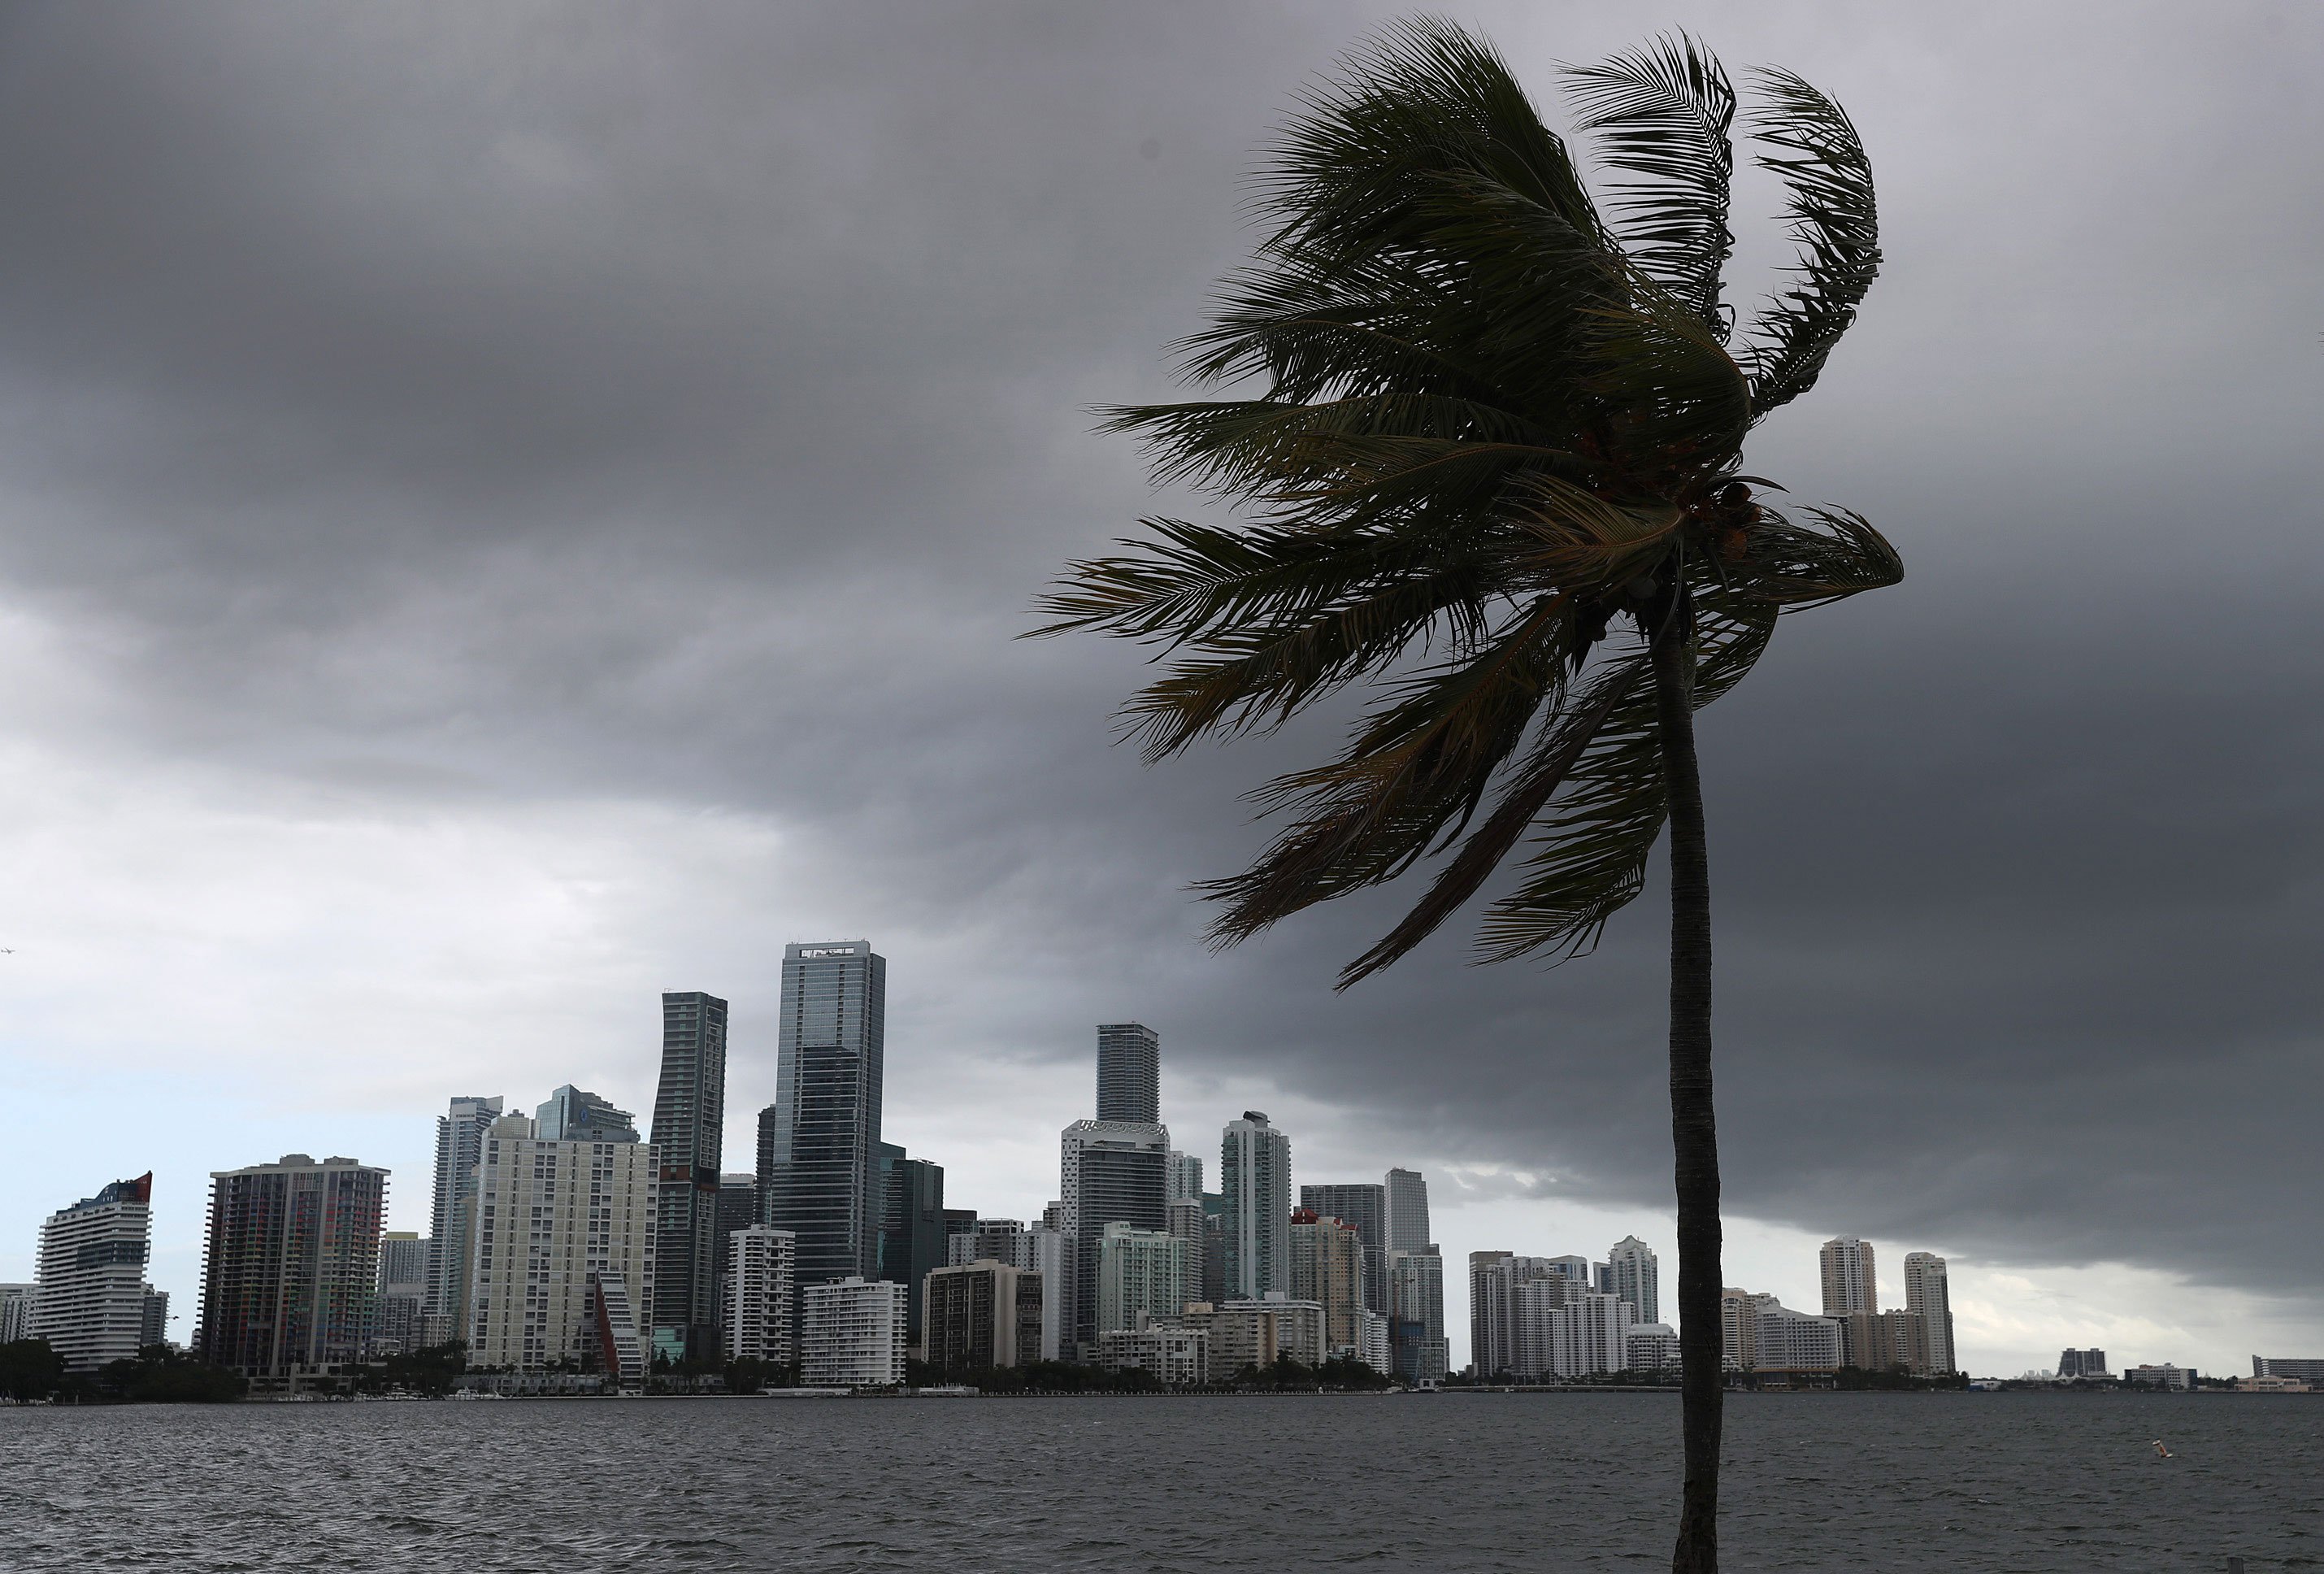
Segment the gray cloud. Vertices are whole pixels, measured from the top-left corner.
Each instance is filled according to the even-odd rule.
[[[1209,281],[1240,255],[1236,182],[1296,87],[1379,12],[1286,6],[70,6],[12,12],[0,106],[2,576],[13,601],[65,621],[109,698],[85,740],[443,803],[603,793],[766,815],[792,830],[821,899],[887,924],[1015,934],[1047,1003],[982,993],[968,962],[925,985],[990,1014],[953,1027],[996,1057],[1052,1012],[1166,1011],[1187,1066],[1256,1071],[1462,1157],[1557,1171],[1562,1190],[1626,1203],[1665,1196],[1655,905],[1625,913],[1600,955],[1551,972],[1465,969],[1454,934],[1349,997],[1329,979],[1394,913],[1370,897],[1213,959],[1180,890],[1255,845],[1231,798],[1330,727],[1145,772],[1106,743],[1108,709],[1138,678],[1134,652],[1010,642],[1045,576],[1154,508],[1133,455],[1086,435],[1089,405],[1166,387],[1160,345],[1194,325]],[[1732,1208],[1809,1227],[1940,1236],[2008,1262],[2134,1261],[2264,1292],[2324,1285],[2305,1090],[2317,1072],[2319,556],[2313,488],[2319,113],[2289,75],[2324,24],[2258,8],[2119,8],[2103,35],[1997,6],[1849,23],[1805,6],[1689,14],[1483,13],[1530,79],[1677,20],[1745,60],[1783,59],[1851,102],[1880,161],[1893,268],[1825,385],[1766,434],[1752,467],[1867,511],[1904,546],[1914,578],[1883,597],[1797,619],[1753,683],[1706,718],[1721,936],[1722,1098]]]

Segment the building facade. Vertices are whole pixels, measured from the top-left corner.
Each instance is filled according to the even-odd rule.
[[[1290,1299],[1315,1302],[1324,1309],[1326,1354],[1337,1355],[1355,1352],[1360,1341],[1357,1314],[1365,1308],[1362,1297],[1363,1253],[1354,1226],[1302,1208],[1292,1215],[1290,1232]]]
[[[640,1142],[543,1139],[530,1118],[510,1115],[488,1129],[478,1165],[475,1227],[467,1251],[472,1297],[465,1330],[470,1366],[528,1373],[567,1363],[613,1375],[646,1369],[652,1354],[634,1330],[636,1314],[653,1301],[666,1216],[657,1205],[663,1164],[656,1149]],[[613,1321],[617,1311],[632,1319],[627,1345]],[[608,1307],[602,1289],[609,1279],[620,1286],[614,1305]]]
[[[1259,1300],[1270,1292],[1288,1293],[1290,1287],[1291,1160],[1289,1137],[1272,1126],[1264,1112],[1246,1110],[1240,1119],[1227,1124],[1222,1134],[1221,1175],[1226,1211],[1223,1273],[1225,1292],[1230,1299]]]
[[[1203,1193],[1203,1163],[1200,1157],[1173,1151],[1169,1156],[1170,1201],[1190,1200],[1199,1203]]]
[[[421,1319],[424,1314],[431,1244],[413,1232],[383,1232],[381,1243],[378,1291],[378,1310],[374,1350],[381,1354],[401,1354],[420,1347]]]
[[[1389,1249],[1388,1268],[1392,1352],[1397,1375],[1409,1382],[1441,1381],[1447,1374],[1450,1352],[1443,1328],[1442,1257],[1434,1250]]]
[[[1161,1124],[1158,1097],[1158,1033],[1143,1024],[1130,1023],[1098,1026],[1096,1117],[1102,1121],[1118,1121],[1154,1125]]]
[[[812,1386],[838,1387],[890,1386],[903,1382],[906,1373],[907,1286],[851,1275],[841,1279],[804,1284],[801,1289],[800,1357],[802,1382]]]
[[[879,1277],[907,1285],[908,1343],[916,1347],[922,1343],[922,1285],[928,1272],[946,1265],[954,1243],[968,1233],[953,1231],[945,1204],[943,1167],[931,1162],[910,1158],[900,1145],[879,1143],[881,1188]]]
[[[113,1182],[90,1196],[49,1216],[41,1227],[36,1262],[37,1290],[31,1302],[29,1338],[45,1339],[71,1372],[91,1372],[112,1361],[134,1357],[144,1340],[147,1286],[143,1275],[150,1251],[152,1173]]]
[[[1651,1373],[1681,1370],[1682,1363],[1677,1333],[1669,1325],[1658,1323],[1633,1324],[1624,1335],[1624,1369],[1630,1372]]]
[[[933,1269],[924,1281],[922,1324],[927,1364],[950,1372],[1023,1366],[1038,1359],[1043,1329],[1043,1275],[991,1259]]]
[[[599,1096],[567,1084],[556,1089],[549,1099],[536,1108],[535,1120],[540,1137],[545,1140],[636,1143],[641,1140],[631,1112],[621,1110]]]
[[[1209,1334],[1205,1329],[1181,1326],[1150,1325],[1140,1329],[1109,1330],[1100,1335],[1098,1364],[1110,1374],[1136,1369],[1146,1371],[1166,1386],[1192,1386],[1207,1383],[1210,1367]]]
[[[1832,1371],[1845,1364],[1845,1332],[1848,1320],[1803,1312],[1783,1307],[1773,1295],[1753,1297],[1754,1335],[1754,1370]]]
[[[1958,1370],[1945,1258],[1925,1252],[1908,1253],[1904,1261],[1907,1310],[1923,1319],[1927,1368],[1933,1373],[1943,1374]]]
[[[1072,1298],[1074,1358],[1094,1358],[1098,1322],[1098,1274],[1102,1245],[1107,1226],[1120,1222],[1142,1231],[1167,1233],[1170,1139],[1166,1126],[1149,1123],[1089,1120],[1072,1123],[1060,1135],[1061,1227],[1074,1239],[1075,1276]]]
[[[716,1359],[719,1320],[716,1282],[728,1002],[703,992],[669,992],[661,995],[664,1025],[651,1139],[657,1168],[657,1240],[652,1291],[654,1340],[658,1352],[697,1359]]]
[[[272,1163],[213,1173],[196,1351],[207,1360],[251,1379],[253,1390],[296,1389],[306,1380],[327,1377],[335,1367],[362,1359],[376,1336],[376,1284],[389,1171],[337,1155],[318,1162],[304,1153],[291,1153]]]
[[[1823,1315],[1839,1317],[1877,1310],[1877,1277],[1874,1250],[1870,1243],[1853,1237],[1840,1237],[1824,1243],[1820,1254]]]
[[[1626,1237],[1609,1249],[1604,1289],[1632,1304],[1637,1319],[1645,1324],[1659,1324],[1658,1258],[1653,1251],[1634,1236]]]
[[[722,1321],[723,1344],[728,1358],[788,1365],[795,1358],[794,1330],[796,1320],[796,1240],[789,1233],[755,1223],[737,1229],[730,1236]]]
[[[1142,1230],[1123,1222],[1107,1223],[1100,1240],[1100,1256],[1096,1282],[1096,1334],[1138,1327],[1140,1313],[1168,1316],[1181,1313],[1186,1304],[1184,1240],[1167,1231]]]
[[[1419,1172],[1394,1168],[1386,1173],[1383,1193],[1387,1217],[1387,1247],[1391,1250],[1434,1250],[1426,1183]]]
[[[2106,1350],[2098,1348],[2078,1348],[2069,1347],[2061,1352],[2056,1375],[2062,1380],[2110,1377]],[[2282,1364],[2276,1364],[2267,1375],[2297,1375],[2285,1372]]]
[[[1300,1185],[1299,1206],[1324,1218],[1336,1218],[1355,1227],[1363,1256],[1363,1304],[1374,1311],[1386,1311],[1386,1254],[1388,1244],[1386,1187],[1374,1183]],[[1425,1210],[1424,1189],[1422,1208]]]
[[[759,1167],[769,1223],[797,1236],[801,1284],[846,1277],[880,1278],[880,1223],[884,1202],[879,1163],[884,1080],[885,962],[864,940],[787,944],[782,967],[777,1099],[761,1118]]]
[[[423,1312],[452,1318],[456,1328],[464,1320],[469,1298],[466,1280],[475,1167],[482,1155],[484,1134],[503,1113],[503,1098],[465,1096],[451,1098],[447,1115],[438,1117],[430,1224],[430,1267]]]

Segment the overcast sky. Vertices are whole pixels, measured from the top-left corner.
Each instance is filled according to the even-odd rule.
[[[1090,435],[1090,406],[1166,392],[1165,342],[1197,326],[1213,281],[1248,252],[1239,184],[1296,88],[1393,9],[1366,5],[121,5],[83,0],[0,10],[0,907],[1,1279],[28,1279],[38,1219],[119,1176],[156,1171],[157,1276],[190,1334],[206,1173],[303,1151],[392,1165],[394,1227],[425,1230],[433,1116],[454,1093],[534,1104],[568,1079],[649,1110],[662,989],[709,989],[733,1001],[728,1169],[771,1092],[781,943],[865,935],[890,958],[887,1134],[947,1166],[950,1202],[1022,1217],[1056,1192],[1056,1130],[1090,1109],[1093,1023],[1136,1018],[1164,1034],[1167,1118],[1214,1166],[1221,1122],[1262,1107],[1293,1133],[1296,1180],[1429,1171],[1443,1248],[1591,1253],[1633,1229],[1673,1259],[1661,1052],[1660,889],[1619,917],[1598,955],[1554,970],[1471,968],[1459,925],[1383,977],[1334,996],[1333,972],[1393,921],[1396,893],[1305,916],[1225,957],[1204,951],[1187,882],[1231,871],[1259,841],[1234,794],[1334,740],[1328,725],[1147,771],[1108,738],[1139,656],[1100,642],[1011,643],[1055,567],[1163,508],[1126,444]],[[1741,66],[1780,61],[1849,106],[1876,160],[1889,268],[1821,384],[1756,438],[1747,468],[1872,517],[1907,556],[1902,588],[1790,620],[1753,681],[1703,718],[1717,916],[1729,1281],[1815,1306],[1814,1243],[1835,1233],[1875,1239],[1892,1303],[1907,1249],[1950,1255],[1967,1363],[2014,1374],[2073,1343],[2219,1370],[2261,1354],[2324,1355],[2319,1140],[2319,399],[2324,12],[2301,6],[1526,4],[1460,8],[1499,42],[1557,125],[1556,69],[1684,24]],[[1783,257],[1760,181],[1742,188],[1737,299],[1756,299]]]

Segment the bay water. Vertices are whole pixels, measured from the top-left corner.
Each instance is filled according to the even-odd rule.
[[[667,1571],[1185,1571],[1229,1569],[1533,1570],[1666,1568],[1678,1487],[1678,1405],[1673,1394],[1577,1393],[1355,1396],[608,1400],[0,1409],[0,1569],[33,1574],[129,1569],[209,1574],[337,1570],[663,1574]],[[2287,1396],[1951,1393],[1737,1394],[1729,1401],[1721,1560],[1729,1570],[2166,1571],[2324,1569],[2324,1399]]]

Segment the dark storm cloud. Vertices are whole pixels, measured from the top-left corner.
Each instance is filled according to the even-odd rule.
[[[1394,917],[1370,898],[1210,959],[1178,886],[1229,867],[1255,843],[1231,797],[1327,729],[1145,773],[1105,744],[1105,713],[1138,675],[1130,653],[1010,643],[1041,579],[1154,505],[1129,453],[1085,436],[1087,405],[1164,387],[1157,346],[1193,326],[1210,280],[1240,255],[1233,201],[1249,151],[1363,19],[1334,6],[116,7],[82,4],[13,12],[0,114],[7,318],[0,394],[9,593],[77,624],[146,744],[410,794],[625,792],[762,812],[804,832],[836,908],[1027,936],[1073,1022],[1141,999],[1189,1064],[1251,1068],[1456,1155],[1531,1169],[1577,1197],[1659,1203],[1668,1190],[1656,1056],[1659,913],[1641,902],[1593,958],[1552,971],[1465,968],[1453,931],[1386,978],[1333,997],[1331,974]],[[1754,682],[1708,715],[1729,1206],[1812,1229],[1939,1238],[2020,1262],[2129,1260],[2265,1291],[2324,1284],[2305,1094],[2317,1075],[2319,869],[2315,326],[2319,112],[2285,74],[2321,42],[2313,18],[2121,8],[2100,36],[1993,8],[1832,32],[1807,7],[1746,39],[1728,14],[1486,14],[1530,79],[1673,22],[1698,24],[1737,60],[1783,59],[1850,100],[1880,162],[1892,270],[1823,387],[1770,429],[1751,466],[1871,514],[1907,551],[1905,587],[1795,620]],[[964,1032],[1004,1042],[1036,1010]]]

